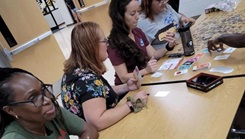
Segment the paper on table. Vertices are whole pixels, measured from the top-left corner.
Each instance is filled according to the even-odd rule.
[[[219,55],[221,56],[217,56],[213,59],[216,60],[223,60],[227,59],[230,55]]]
[[[223,53],[231,53],[237,49],[235,48],[230,47],[226,49]]]
[[[209,53],[208,48],[204,48],[204,50],[203,48],[201,52],[204,53]]]
[[[170,59],[166,61],[162,64],[158,70],[164,70],[175,69],[183,59],[184,58],[173,58],[175,59]]]
[[[186,70],[180,70],[175,72],[174,75],[175,76],[185,74],[188,72],[188,69],[184,69]]]
[[[167,91],[159,91],[153,96],[158,97],[165,97],[171,92]]]
[[[205,53],[197,53],[199,54],[195,55],[196,56],[188,59],[186,59],[188,60],[184,62],[178,69],[179,70],[185,70],[190,68],[192,64],[200,59],[204,54]]]
[[[164,74],[160,72],[155,72],[155,73],[150,76],[153,77],[159,77]]]
[[[234,69],[229,67],[220,66],[216,66],[218,67],[215,67],[211,69],[210,68],[210,72],[216,72],[225,73],[223,74],[232,73],[230,72],[234,71]]]

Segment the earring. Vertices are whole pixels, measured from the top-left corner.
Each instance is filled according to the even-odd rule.
[[[18,119],[19,119],[18,115],[15,115],[15,118]]]

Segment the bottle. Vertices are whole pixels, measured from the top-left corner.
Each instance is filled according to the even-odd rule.
[[[179,31],[183,47],[185,57],[186,56],[190,56],[194,54],[195,54],[194,46],[191,33],[190,28],[190,27],[192,24],[190,21],[189,23],[179,28],[178,33]]]

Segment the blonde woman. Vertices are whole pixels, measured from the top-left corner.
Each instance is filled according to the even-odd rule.
[[[103,32],[97,23],[90,22],[84,22],[76,25],[72,31],[71,38],[71,43],[72,49],[70,57],[64,64],[64,75],[62,81],[62,100],[64,107],[68,109],[71,112],[85,119],[89,123],[95,126],[96,130],[101,130],[106,128],[114,124],[133,111],[136,112],[138,108],[142,108],[144,106],[141,104],[136,104],[134,100],[140,100],[145,104],[147,100],[147,94],[143,91],[136,94],[132,99],[117,107],[115,107],[118,102],[118,96],[119,96],[131,90],[134,90],[138,88],[137,84],[135,79],[131,79],[126,83],[121,85],[115,86],[110,86],[108,82],[102,76],[106,69],[105,65],[102,63],[107,59],[108,55],[107,52],[108,42]]]

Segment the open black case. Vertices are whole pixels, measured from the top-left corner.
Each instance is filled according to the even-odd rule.
[[[220,76],[213,75],[211,74],[204,73],[200,73],[186,81],[187,86],[193,88],[206,92],[207,92],[214,88],[223,83],[223,78]]]

